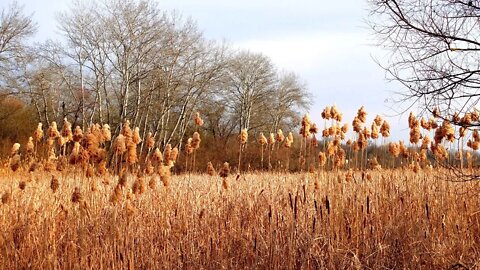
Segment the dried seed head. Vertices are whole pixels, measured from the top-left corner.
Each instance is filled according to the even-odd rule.
[[[124,171],[124,172],[121,173],[118,181],[118,185],[122,187],[125,187],[127,185],[128,179],[128,173]]]
[[[33,137],[29,137],[28,141],[26,145],[26,150],[28,154],[32,154],[34,151],[35,146],[34,144]]]
[[[211,176],[214,176],[216,173],[215,168],[214,168],[212,163],[210,162],[208,162],[207,165],[207,174]]]
[[[11,158],[10,163],[10,167],[14,172],[17,171],[21,164],[20,159],[21,159],[19,154],[16,154]]]
[[[37,162],[32,162],[30,165],[29,170],[27,171],[31,172],[34,172],[38,167],[39,166]]]
[[[239,133],[238,139],[241,145],[242,144],[246,144],[248,140],[248,131],[245,127],[244,130],[243,128],[240,134]]]
[[[335,103],[331,108],[330,110],[331,118],[334,120],[338,119],[339,112],[337,107]]]
[[[130,127],[130,122],[131,121],[127,120],[123,123],[121,131],[121,134],[127,138],[132,138],[133,134],[133,133]]]
[[[318,158],[319,160],[319,164],[322,168],[323,167],[326,165],[327,159],[326,154],[323,152],[319,152]]]
[[[478,150],[480,146],[480,142],[474,140],[472,141],[473,140],[468,140],[467,145],[469,147],[473,150]]]
[[[60,136],[60,132],[58,130],[57,125],[55,121],[52,121],[48,131],[48,135],[50,139],[54,139]]]
[[[400,153],[400,149],[398,144],[393,142],[390,142],[388,146],[389,150],[389,153],[395,157],[398,157]]]
[[[137,161],[137,145],[134,141],[130,140],[127,143],[127,161],[129,165],[132,165],[136,163]]]
[[[62,156],[62,157],[58,159],[56,166],[56,170],[62,172],[60,171],[64,171],[67,166],[67,161],[65,156]]]
[[[194,147],[193,149],[192,143],[193,139],[192,138],[189,138],[188,137],[187,142],[185,146],[185,152],[188,154],[192,154],[194,151]]]
[[[223,188],[226,190],[228,190],[229,186],[228,181],[227,183],[227,178],[223,178],[222,183]]]
[[[293,143],[293,135],[290,131],[287,137],[284,142],[284,147],[287,148],[291,148],[291,147]]]
[[[263,145],[267,144],[267,139],[264,135],[263,132],[261,132],[259,138],[258,137],[258,142],[261,146],[265,146]]]
[[[419,125],[414,125],[410,130],[410,141],[412,144],[416,144],[420,141],[421,135],[420,129]]]
[[[278,129],[276,135],[276,141],[279,142],[284,142],[282,141],[286,138],[285,137],[283,133],[282,129]]]
[[[150,177],[150,179],[148,185],[150,189],[155,190],[157,189],[157,181],[155,177]]]
[[[331,110],[329,106],[326,106],[323,111],[322,110],[321,116],[323,119],[328,120],[332,117],[331,112]]]
[[[419,122],[416,117],[413,113],[414,112],[410,112],[408,120],[409,128],[413,128],[419,124]]]
[[[12,199],[12,195],[11,192],[6,192],[2,195],[1,200],[3,204],[8,204],[10,203]]]
[[[360,119],[356,116],[352,122],[352,126],[354,131],[358,133],[361,132],[362,128],[362,123]]]
[[[169,159],[170,162],[171,160],[171,162],[175,163],[178,156],[179,151],[177,147],[174,147],[171,152]]]
[[[152,132],[148,132],[146,140],[146,145],[148,149],[153,149],[153,148],[155,144],[155,140],[153,136]]]
[[[10,156],[13,157],[14,155],[18,154],[18,150],[20,149],[20,144],[18,143],[14,143],[11,149],[11,153]]]
[[[374,119],[375,124],[379,127],[382,125],[383,120],[381,116],[380,115],[376,115],[376,117]]]
[[[228,162],[225,162],[223,165],[223,166],[219,174],[221,178],[227,178],[229,176],[230,172],[230,167]]]
[[[172,151],[172,147],[171,144],[167,144],[164,150],[163,155],[164,162],[168,164],[169,160],[170,162],[170,156]]]
[[[383,123],[380,128],[380,132],[384,138],[386,138],[390,136],[390,127],[387,121],[385,120],[384,119]]]
[[[75,142],[80,142],[82,140],[83,136],[83,130],[79,127],[81,126],[76,126],[73,132],[72,139]]]
[[[107,166],[107,162],[106,160],[102,160],[98,165],[97,175],[102,176],[103,176],[107,175],[108,171]]]
[[[36,142],[40,142],[43,138],[44,133],[43,130],[42,125],[43,125],[42,123],[38,123],[37,129],[36,129],[34,133],[34,137]]]
[[[201,118],[199,112],[196,112],[194,120],[196,126],[203,126],[204,122]]]
[[[137,180],[133,183],[132,188],[132,192],[136,195],[140,195],[144,193],[146,189],[145,184],[143,178],[144,177],[137,177]]]
[[[171,174],[170,168],[171,167],[162,165],[160,166],[159,167],[159,171],[160,179],[164,185],[165,187],[169,186],[170,182]]]
[[[116,155],[122,155],[127,149],[126,142],[126,138],[124,135],[120,134],[119,134],[117,138],[115,140],[113,146],[114,151]]]
[[[275,142],[275,137],[274,133],[270,133],[268,140],[268,144],[271,145],[273,145]]]
[[[312,149],[315,149],[318,145],[318,141],[315,135],[316,134],[313,134],[311,139],[310,141],[310,145]]]
[[[192,138],[191,144],[192,148],[196,150],[197,149],[199,149],[201,140],[200,135],[198,132],[194,132]]]
[[[378,127],[375,122],[373,122],[371,128],[371,138],[374,139],[378,139],[379,135],[379,132]]]
[[[449,154],[448,153],[448,152],[442,144],[437,144],[431,143],[431,150],[435,156],[438,160],[443,161],[447,159]]]
[[[358,118],[361,122],[361,123],[365,124],[366,123],[366,119],[367,113],[363,105],[357,112],[357,116]]]
[[[61,132],[61,137],[65,138],[66,141],[71,141],[73,138],[72,130],[72,126],[70,122],[66,119],[68,118],[64,118],[64,123]]]
[[[103,141],[110,141],[111,139],[111,133],[110,126],[108,124],[104,124],[102,128],[101,134],[102,132]]]
[[[50,186],[51,190],[55,193],[58,190],[59,186],[59,182],[57,178],[56,178],[53,174],[50,182]]]
[[[160,150],[158,149],[160,148],[156,148],[153,153],[152,155],[152,159],[155,164],[159,164],[163,162],[163,156]]]
[[[23,180],[19,182],[19,188],[20,190],[24,190],[26,187],[26,181],[23,181]]]
[[[71,201],[74,203],[81,203],[83,200],[83,196],[80,191],[80,188],[79,187],[75,187],[74,192],[72,194]]]
[[[85,174],[86,178],[92,178],[94,175],[95,174],[93,166],[90,164],[88,164]]]
[[[132,140],[134,144],[138,145],[142,140],[140,135],[139,132],[139,127],[135,127]]]
[[[114,205],[115,204],[121,200],[123,194],[122,190],[122,186],[120,185],[116,185],[111,196],[110,197],[110,203],[111,201]]]
[[[310,136],[310,128],[312,123],[310,119],[308,112],[307,115],[306,113],[302,119],[301,126],[301,128],[299,134],[306,138]]]
[[[310,127],[309,132],[313,134],[317,134],[319,130],[319,128],[315,125],[317,124],[313,123],[312,124]]]
[[[429,136],[427,135],[429,134],[425,134],[423,137],[422,142],[421,149],[428,149],[431,141]]]
[[[335,167],[340,168],[344,166],[346,162],[346,155],[345,151],[341,148],[339,148],[334,157],[334,163],[333,163]]]

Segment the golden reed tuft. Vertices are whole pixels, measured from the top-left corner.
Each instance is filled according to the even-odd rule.
[[[208,162],[207,165],[207,174],[211,176],[214,176],[216,173],[215,169],[212,163],[210,162]]]

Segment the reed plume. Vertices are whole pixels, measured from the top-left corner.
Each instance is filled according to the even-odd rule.
[[[18,154],[18,152],[20,148],[20,144],[18,143],[14,143],[11,149],[11,151],[10,156],[12,157],[17,154]]]
[[[264,147],[267,143],[267,139],[264,135],[262,131],[258,139],[258,143],[260,144],[261,148],[261,167],[263,170],[264,153]]]
[[[207,165],[207,174],[210,176],[214,176],[216,173],[215,169],[212,163],[210,162],[208,162]]]
[[[42,140],[44,135],[43,128],[42,129],[43,124],[42,123],[38,123],[37,129],[34,132],[34,138],[37,143],[41,141]]]
[[[248,140],[248,131],[245,127],[244,130],[243,128],[238,136],[239,146],[239,157],[238,166],[237,170],[239,174],[241,170],[241,164],[242,154],[244,147]]]
[[[203,126],[204,122],[200,116],[200,113],[198,112],[196,112],[194,120],[194,122],[197,127],[202,126]]]
[[[35,146],[34,142],[33,137],[29,137],[28,141],[26,145],[26,150],[27,154],[31,155],[33,154],[35,150]]]

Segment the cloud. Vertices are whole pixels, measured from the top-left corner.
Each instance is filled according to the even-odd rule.
[[[345,61],[355,48],[358,54],[358,46],[364,41],[362,33],[334,33],[322,32],[324,33],[306,34],[289,36],[277,38],[248,40],[237,42],[235,48],[242,48],[257,52],[262,52],[271,58],[280,68],[293,69],[300,71],[306,71],[321,68],[323,63],[335,64],[339,60]],[[359,48],[364,52],[367,48]]]

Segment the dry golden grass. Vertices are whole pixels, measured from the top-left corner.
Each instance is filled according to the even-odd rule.
[[[172,176],[168,186],[162,185],[157,175],[145,176],[140,180],[136,175],[127,173],[125,186],[118,185],[118,176],[94,176],[88,179],[80,172],[17,172],[13,174],[5,168],[0,174],[0,190],[3,202],[0,206],[0,266],[5,269],[123,269],[127,268],[154,269],[197,269],[284,268],[320,269],[444,269],[463,266],[472,269],[479,266],[480,250],[480,202],[478,198],[479,184],[475,182],[457,184],[436,179],[441,172],[413,172],[400,170],[333,172],[290,174],[259,173],[242,175],[237,181],[235,175],[228,177],[229,189],[222,188],[222,178],[205,175],[189,175]],[[130,191],[134,185],[141,185],[143,181],[144,191]],[[58,179],[54,193],[51,188],[53,179]]]

